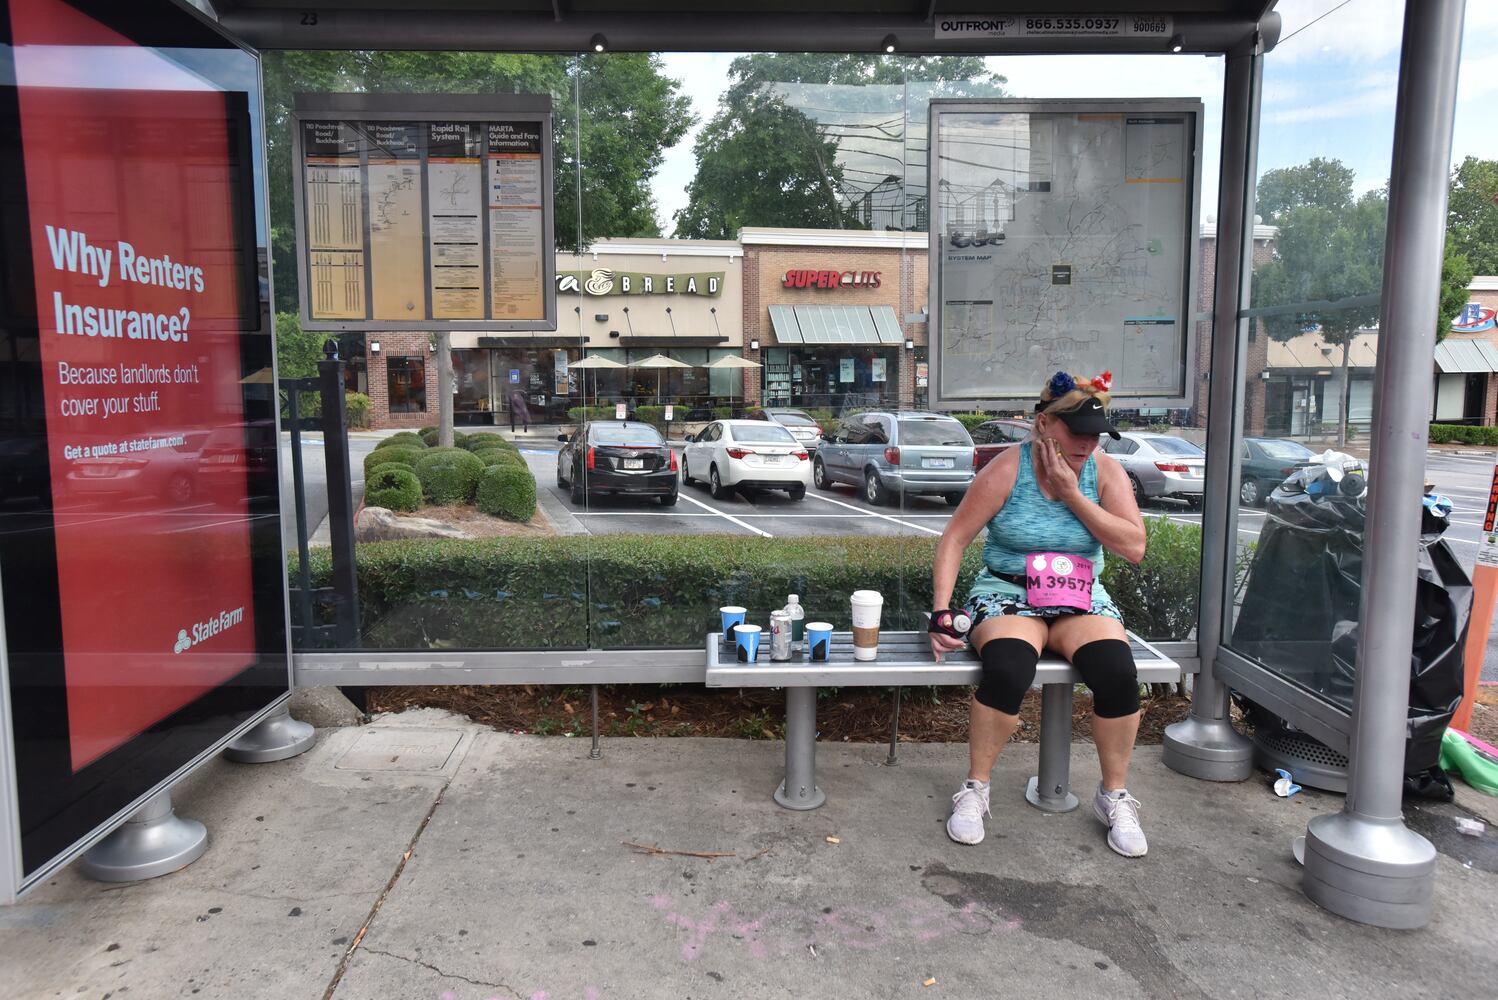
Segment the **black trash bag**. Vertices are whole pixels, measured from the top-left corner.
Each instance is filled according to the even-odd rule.
[[[1366,495],[1361,477],[1352,474],[1333,482],[1324,466],[1313,466],[1295,474],[1272,493],[1232,640],[1235,649],[1260,660],[1275,671],[1350,712],[1358,641]],[[1422,532],[1417,564],[1417,582],[1405,772],[1414,776],[1436,765],[1441,738],[1463,695],[1462,655],[1472,604],[1472,584],[1442,534],[1448,523],[1445,516],[1428,504],[1422,510]]]
[[[1443,802],[1454,801],[1454,787],[1445,772],[1437,765],[1417,773],[1406,773],[1403,796]]]

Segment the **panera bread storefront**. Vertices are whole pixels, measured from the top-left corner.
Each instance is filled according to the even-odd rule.
[[[924,320],[927,280],[927,238],[925,233],[745,228],[741,234],[745,268],[744,355],[764,366],[747,374],[745,388],[751,403],[840,412],[846,408],[911,408],[925,405],[927,328]]]

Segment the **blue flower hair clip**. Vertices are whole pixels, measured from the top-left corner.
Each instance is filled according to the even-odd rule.
[[[1058,399],[1077,388],[1075,381],[1071,375],[1064,371],[1057,371],[1051,378],[1047,387],[1052,399]]]

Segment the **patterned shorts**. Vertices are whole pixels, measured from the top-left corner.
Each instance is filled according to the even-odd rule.
[[[966,606],[972,620],[973,630],[986,619],[997,616],[1012,615],[1050,620],[1083,613],[1079,609],[1068,607],[1039,607],[1028,604],[1023,594],[987,593],[969,596]],[[1121,613],[1105,592],[1099,593],[1095,589],[1090,613],[1123,622]]]

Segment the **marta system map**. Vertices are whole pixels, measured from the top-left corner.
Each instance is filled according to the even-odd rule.
[[[1184,394],[1187,280],[1195,182],[1196,111],[1161,112],[943,113],[938,120],[938,176],[940,320],[940,398],[949,400],[1029,397],[1058,368],[1086,376],[1108,369],[1115,373],[1115,394],[1164,397]]]

